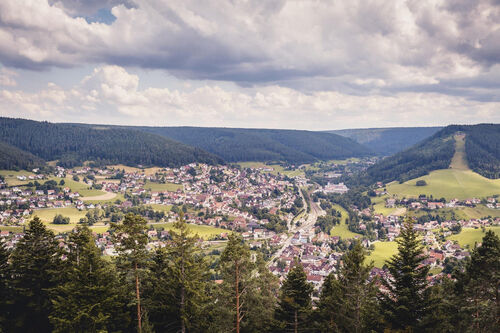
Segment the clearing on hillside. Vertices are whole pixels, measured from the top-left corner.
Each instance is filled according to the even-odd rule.
[[[431,195],[435,198],[439,198],[443,197],[447,199],[465,199],[474,197],[479,198],[500,194],[500,179],[490,179],[482,176],[474,172],[469,169],[466,161],[464,148],[466,138],[464,134],[458,134],[455,136],[456,146],[456,150],[449,169],[435,170],[428,175],[413,179],[401,184],[394,182],[387,185],[387,189],[390,194],[394,194],[401,198],[404,197],[417,197],[421,194]],[[427,184],[426,186],[416,186],[416,182],[423,179]]]
[[[365,263],[370,263],[373,259],[375,267],[381,268],[390,257],[394,255],[398,252],[397,248],[397,244],[395,241],[385,242],[377,241],[372,244],[376,247],[367,258],[366,256]]]

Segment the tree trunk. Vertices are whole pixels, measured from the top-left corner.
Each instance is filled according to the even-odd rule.
[[[294,333],[297,333],[298,331],[298,317],[297,310],[295,310],[294,313]]]
[[[141,311],[140,299],[139,282],[138,270],[137,263],[135,263],[135,267],[136,287],[136,292],[137,304],[137,308],[138,328],[138,332],[141,333],[142,331]]]
[[[239,333],[240,331],[240,307],[239,282],[239,274],[238,263],[236,263],[235,268],[235,281],[236,301],[236,333]]]

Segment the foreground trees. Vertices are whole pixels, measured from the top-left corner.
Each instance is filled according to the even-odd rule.
[[[500,240],[492,231],[486,233],[481,246],[473,250],[470,260],[453,274],[454,280],[445,278],[431,287],[427,282],[427,267],[422,264],[423,252],[410,220],[405,222],[398,244],[398,252],[388,263],[390,274],[382,281],[370,276],[371,264],[365,264],[366,252],[358,241],[354,241],[343,257],[337,271],[327,277],[318,295],[318,300],[312,301],[313,289],[302,266],[296,261],[279,290],[278,280],[269,271],[262,257],[252,252],[238,234],[231,235],[218,263],[210,270],[205,262],[196,235],[192,235],[183,219],[175,223],[165,247],[150,252],[145,249],[145,221],[138,216],[128,215],[122,225],[115,225],[115,237],[120,240],[120,254],[114,262],[104,259],[95,244],[94,237],[88,227],[79,227],[72,231],[62,243],[36,217],[13,251],[9,251],[0,242],[0,332],[273,332],[382,332],[386,331],[413,332],[499,332]]]
[[[387,263],[390,276],[382,281],[383,285],[387,291],[380,294],[380,298],[384,317],[387,323],[392,329],[401,330],[416,330],[422,327],[423,319],[428,313],[430,305],[430,301],[429,294],[427,290],[428,285],[427,278],[429,267],[421,264],[425,257],[423,251],[424,249],[418,234],[413,228],[413,222],[409,217],[405,221],[399,237],[396,241],[398,244],[398,253],[391,258]]]

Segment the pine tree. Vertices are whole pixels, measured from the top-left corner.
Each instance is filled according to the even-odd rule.
[[[10,271],[8,263],[9,257],[10,254],[2,240],[0,240],[0,332],[3,332],[5,330],[5,326],[8,316],[7,310],[8,310],[7,304],[10,297],[9,292]]]
[[[54,326],[54,332],[87,332],[116,331],[127,327],[127,319],[124,295],[120,290],[116,273],[111,265],[101,257],[100,251],[96,246],[91,231],[86,227],[78,227],[76,231],[70,234],[67,244],[69,249],[62,274],[64,281],[53,290],[53,309],[50,319]]]
[[[278,326],[277,330],[285,332],[292,331],[295,333],[310,330],[307,326],[309,317],[312,310],[312,304],[311,295],[313,291],[313,285],[307,282],[307,276],[302,266],[296,261],[293,268],[289,272],[286,279],[283,283],[281,288],[280,297],[278,303],[278,307],[275,314]]]
[[[392,329],[407,330],[413,330],[417,329],[421,326],[423,318],[427,315],[430,304],[429,292],[427,291],[428,283],[426,278],[429,271],[429,267],[421,264],[425,257],[422,244],[417,233],[413,228],[413,223],[411,219],[407,217],[404,222],[400,236],[396,241],[398,245],[398,253],[386,262],[391,277],[381,280],[387,292],[379,294],[385,320]]]
[[[241,236],[234,234],[230,234],[228,244],[221,255],[220,262],[220,274],[223,280],[218,289],[217,299],[221,302],[217,306],[217,321],[218,331],[230,331],[234,330],[237,333],[241,332],[242,322],[246,315],[246,306],[248,305],[244,300],[250,291],[252,272],[255,266],[251,259],[249,247],[243,241]]]
[[[60,276],[61,260],[61,253],[53,233],[46,228],[39,218],[35,217],[29,224],[29,228],[17,245],[11,256],[11,265],[12,279],[11,283],[12,291],[9,319],[6,331],[47,332],[53,330],[48,318],[52,310],[52,305],[50,299],[51,290],[57,285]]]
[[[135,299],[137,315],[137,324],[138,332],[142,333],[142,318],[141,295],[141,280],[142,270],[147,260],[148,254],[146,248],[148,241],[148,237],[146,233],[147,227],[147,221],[140,216],[128,213],[121,224],[112,224],[114,231],[113,235],[118,253],[118,266],[125,275],[126,280],[131,281],[134,287]]]
[[[279,290],[279,279],[271,273],[266,263],[261,254],[258,254],[255,263],[255,273],[252,274],[250,282],[247,287],[248,292],[246,292],[243,298],[243,307],[245,310],[245,319],[242,323],[242,332],[267,332],[271,330],[273,322],[274,311],[276,307]]]
[[[318,306],[322,319],[323,323],[322,327],[327,327],[326,331],[337,331],[360,332],[370,329],[375,329],[377,325],[377,314],[378,306],[376,298],[376,289],[374,285],[374,281],[369,281],[369,274],[372,268],[372,264],[364,265],[366,255],[364,250],[359,241],[355,241],[352,248],[342,258],[343,264],[340,266],[337,279],[332,272],[325,281]]]
[[[201,254],[198,244],[199,236],[191,234],[182,214],[179,220],[173,224],[174,228],[169,231],[171,239],[166,248],[158,250],[155,255],[151,267],[152,284],[148,284],[147,294],[151,297],[149,301],[151,305],[149,310],[152,315],[150,319],[157,330],[164,332],[202,331],[200,319],[203,315],[203,310],[207,302],[206,290],[208,279],[208,269]],[[154,322],[155,318],[161,319],[158,323]]]
[[[488,231],[482,241],[482,245],[476,248],[471,255],[471,261],[467,264],[465,273],[458,280],[458,291],[461,314],[463,321],[464,330],[479,332],[498,332],[500,325],[500,300],[499,296],[500,288],[500,241],[497,235],[493,231]]]

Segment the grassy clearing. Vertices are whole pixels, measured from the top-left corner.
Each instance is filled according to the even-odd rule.
[[[78,182],[73,180],[72,177],[67,176],[69,177],[64,178],[52,177],[48,179],[56,181],[59,184],[62,179],[64,179],[65,184],[61,186],[62,188],[66,187],[70,188],[72,192],[77,192],[83,197],[95,196],[99,196],[106,193],[106,192],[101,190],[91,189],[89,185],[81,181]],[[39,181],[41,183],[45,181]]]
[[[465,145],[465,135],[463,134],[458,134],[454,136],[455,140],[455,153],[450,164],[450,168],[457,170],[470,170],[468,166],[468,164],[466,160]]]
[[[124,195],[120,193],[116,193],[116,195],[112,198],[104,200],[102,199],[95,200],[91,200],[88,196],[87,199],[86,197],[85,204],[101,204],[114,203],[118,200],[123,201],[121,202],[125,201],[125,199]]]
[[[394,182],[387,185],[387,189],[390,194],[396,194],[399,198],[406,197],[417,197],[421,194],[431,195],[435,198],[439,198],[443,197],[449,200],[454,198],[465,199],[474,197],[479,198],[487,197],[496,194],[500,194],[500,179],[489,179],[469,170],[444,169],[433,171],[428,175],[411,180],[401,184]],[[425,180],[428,186],[416,186],[417,180]]]
[[[158,167],[146,168],[142,168],[144,169],[134,167],[126,166],[121,164],[119,165],[112,165],[108,167],[121,170],[125,170],[125,172],[130,173],[136,173],[134,172],[144,173],[147,175],[153,175],[158,172],[162,170],[163,169]]]
[[[21,180],[17,179],[17,176],[23,176],[27,177],[31,175],[34,175],[34,173],[27,171],[21,170],[23,171],[4,170],[0,170],[0,175],[4,177],[6,181],[9,186],[16,186],[28,184],[27,183],[32,180],[28,180],[30,179],[25,180]]]
[[[391,242],[382,242],[378,241],[374,243],[375,249],[371,253],[365,260],[366,264],[374,260],[374,266],[380,268],[384,265],[386,260],[387,260],[392,256],[397,253],[397,243],[393,241]]]
[[[195,234],[199,234],[197,235],[204,239],[209,239],[214,236],[219,235],[222,233],[226,233],[231,232],[228,230],[214,227],[210,226],[190,224],[187,224],[189,229]],[[159,223],[151,224],[157,229],[164,228],[165,230],[169,230],[173,229],[173,224],[174,223],[171,222],[167,223]]]
[[[86,211],[79,211],[78,209],[69,207],[67,208],[53,208],[39,209],[34,211],[33,216],[38,216],[42,222],[52,223],[53,219],[57,214],[61,214],[65,217],[70,217],[70,224],[75,224],[79,222],[80,218],[85,217]]]
[[[156,211],[162,211],[166,213],[170,211],[172,207],[172,205],[166,205],[156,204],[152,204],[148,206],[150,206]]]
[[[7,231],[16,233],[21,232],[23,231],[23,227],[19,226],[0,226],[0,231]]]
[[[475,244],[481,242],[485,234],[481,229],[468,228],[464,228],[459,234],[450,236],[447,239],[458,242],[461,246],[468,246],[471,248],[473,248]],[[500,238],[500,227],[488,227],[487,230],[493,230]]]
[[[380,214],[384,214],[382,215],[387,216],[393,213],[396,209],[397,208],[391,208],[385,207],[385,200],[390,197],[387,194],[383,196],[371,198],[373,204],[374,202],[373,208],[375,213]]]
[[[448,169],[437,170],[433,171],[428,175],[411,180],[401,184],[394,182],[388,185],[387,189],[390,194],[395,194],[401,197],[416,197],[420,194],[432,195],[436,198],[440,198],[453,199],[453,198],[464,199],[475,197],[481,198],[500,193],[500,179],[489,179],[478,174],[470,170],[467,164],[465,152],[465,135],[459,134],[455,136],[456,146],[455,153]],[[423,180],[428,184],[425,186],[417,187],[415,183],[419,180]]]
[[[500,210],[495,209],[491,209],[481,205],[474,207],[469,207],[447,208],[433,210],[429,213],[432,215],[439,215],[443,218],[447,220],[465,220],[485,218],[489,216],[494,217],[500,217]],[[427,212],[422,210],[412,211],[410,210],[407,214],[411,216],[416,217],[427,215]]]
[[[169,183],[163,184],[150,182],[146,182],[145,186],[143,188],[148,189],[154,192],[162,192],[167,191],[174,192],[180,189],[182,190],[184,185],[180,184]]]
[[[338,236],[342,238],[343,239],[350,239],[358,237],[362,236],[361,235],[353,232],[348,229],[348,225],[345,223],[347,219],[348,215],[347,211],[342,207],[338,205],[334,205],[333,208],[340,212],[342,216],[341,219],[341,224],[337,225],[330,230],[330,235],[333,236]]]

